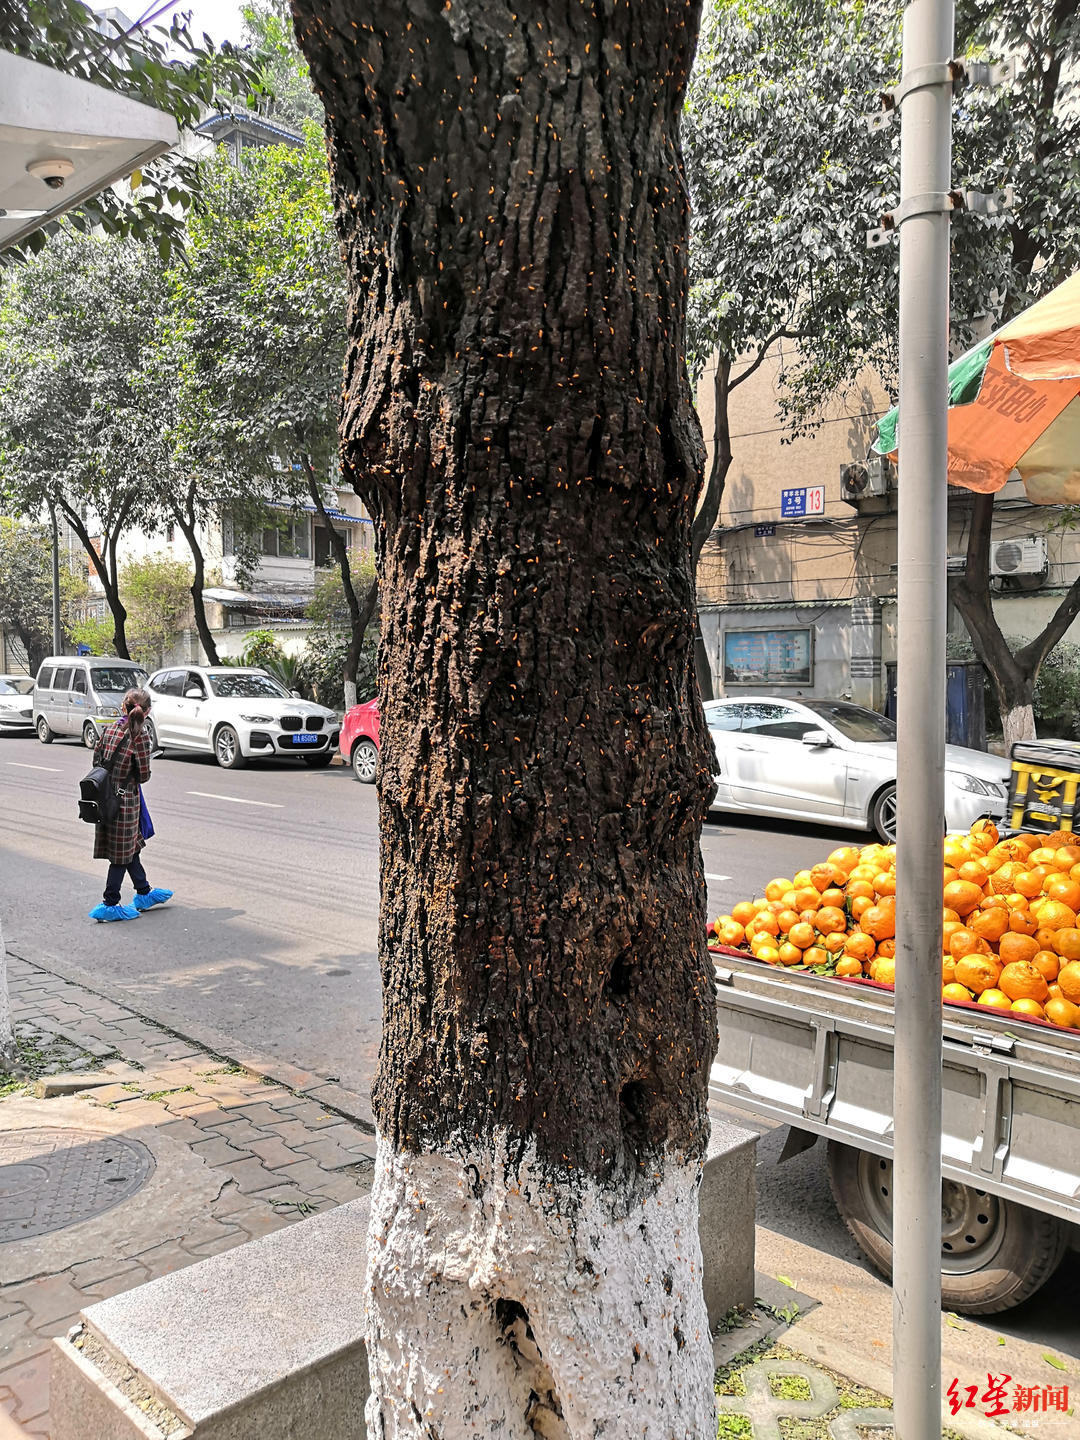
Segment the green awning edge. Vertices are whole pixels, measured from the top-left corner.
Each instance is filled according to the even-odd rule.
[[[987,365],[993,348],[995,337],[990,337],[957,359],[948,369],[949,407],[973,403],[978,397]],[[874,453],[889,455],[897,451],[897,430],[900,407],[894,407],[878,422],[877,436],[871,448]]]

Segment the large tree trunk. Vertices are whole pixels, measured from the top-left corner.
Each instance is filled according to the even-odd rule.
[[[517,14],[499,0],[417,0],[396,9],[367,0],[293,0],[298,35],[326,108],[338,219],[349,269],[350,312],[342,423],[344,464],[378,526],[381,598],[382,1042],[373,1100],[379,1135],[368,1260],[369,1435],[382,1437],[549,1436],[698,1440],[716,1432],[712,1364],[697,1236],[697,1189],[707,1130],[707,1074],[715,1042],[715,989],[706,951],[699,832],[711,787],[711,756],[693,673],[695,594],[689,541],[704,454],[683,363],[687,210],[677,123],[698,20],[698,0],[640,0],[620,6],[560,0]]]
[[[1080,579],[1075,581],[1041,632],[1014,654],[1000,628],[993,611],[989,574],[989,556],[992,533],[994,495],[976,494],[973,503],[964,576],[957,587],[955,599],[977,654],[989,674],[999,708],[1007,755],[1015,741],[1034,739],[1036,734],[1033,706],[1034,689],[1041,665],[1080,612]]]

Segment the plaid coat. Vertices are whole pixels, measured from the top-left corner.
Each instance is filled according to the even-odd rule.
[[[118,788],[120,805],[116,819],[109,825],[98,825],[95,830],[94,859],[108,859],[111,863],[128,865],[145,843],[139,832],[140,807],[139,786],[147,781],[150,775],[150,744],[145,728],[132,745],[128,735],[126,721],[116,721],[104,731],[94,752],[94,766],[106,764],[116,757],[110,774]]]

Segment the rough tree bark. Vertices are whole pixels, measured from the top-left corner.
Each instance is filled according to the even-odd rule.
[[[345,657],[343,682],[345,710],[349,709],[357,704],[357,673],[367,627],[373,618],[378,596],[378,582],[376,578],[366,586],[362,600],[357,594],[353,579],[346,540],[333,525],[324,505],[321,489],[310,461],[305,456],[309,492],[328,532],[329,543],[341,573],[343,591],[349,615],[350,637]]]
[[[965,622],[976,653],[989,674],[999,707],[1007,755],[1014,741],[1036,738],[1033,703],[1035,685],[1042,663],[1080,612],[1080,577],[1074,582],[1047,624],[1037,636],[1013,654],[994,614],[990,586],[990,552],[994,499],[992,494],[974,495],[964,575],[956,589],[955,602]]]
[[[728,405],[731,362],[727,357],[718,356],[713,378],[713,446],[710,467],[692,527],[691,546],[695,579],[702,551],[717,522],[727,475],[732,459]],[[695,639],[695,666],[698,683],[703,699],[714,699],[712,668],[699,627]]]
[[[689,542],[704,454],[683,361],[687,216],[677,122],[696,35],[700,0],[554,0],[520,14],[501,0],[292,0],[298,36],[326,109],[337,215],[349,273],[349,329],[342,412],[342,461],[376,522],[382,601],[381,886],[382,1043],[373,1099],[379,1138],[368,1257],[369,1435],[382,1437],[547,1436],[702,1440],[716,1425],[697,1227],[697,1190],[707,1131],[707,1073],[715,1043],[715,985],[704,947],[704,887],[698,839],[711,785],[711,756],[692,667],[696,600]]]

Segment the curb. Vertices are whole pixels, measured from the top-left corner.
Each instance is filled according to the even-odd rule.
[[[124,1009],[170,1034],[209,1053],[214,1058],[238,1065],[253,1076],[279,1084],[291,1092],[315,1100],[327,1110],[338,1114],[369,1134],[375,1135],[375,1125],[369,1101],[366,1097],[322,1076],[244,1046],[210,1026],[192,1024],[166,1010],[160,1014],[152,1014],[138,1006],[126,992],[84,969],[50,955],[36,958],[9,947],[8,955],[44,972],[74,984]]]

